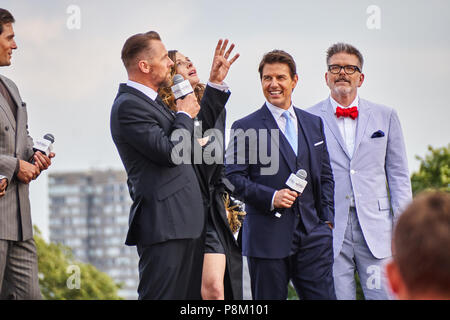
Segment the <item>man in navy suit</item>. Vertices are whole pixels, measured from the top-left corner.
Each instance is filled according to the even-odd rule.
[[[251,281],[253,299],[286,299],[288,283],[291,279],[300,299],[336,299],[332,275],[333,254],[332,243],[332,231],[334,220],[334,182],[324,132],[322,119],[294,107],[291,100],[292,93],[298,82],[295,62],[290,54],[280,50],[275,50],[265,54],[260,64],[259,69],[262,87],[266,102],[259,110],[235,122],[232,127],[232,134],[226,157],[226,174],[235,187],[235,194],[245,202],[247,214],[242,230],[243,255],[247,256]],[[300,194],[288,188],[285,183],[291,174],[296,172],[303,168],[307,173],[307,184],[305,190]],[[277,163],[268,163],[267,156],[271,159]],[[270,136],[270,144],[265,140]]]

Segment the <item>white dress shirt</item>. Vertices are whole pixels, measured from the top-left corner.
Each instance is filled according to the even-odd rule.
[[[266,101],[266,104],[273,117],[277,124],[280,130],[285,134],[286,124],[286,119],[283,115],[283,114],[286,110],[275,106],[270,103]],[[287,110],[288,111],[291,118],[294,122],[296,124],[297,124],[297,119],[292,102],[290,106]],[[274,206],[274,198],[277,191],[275,191],[272,198],[271,206],[270,210],[272,211],[275,209]],[[295,129],[298,135],[298,125],[295,125]]]
[[[277,124],[280,130],[285,134],[286,123],[286,119],[287,118],[283,117],[283,114],[286,110],[275,106],[266,101],[266,104],[273,117]],[[293,105],[291,104],[287,111],[289,111],[289,114],[294,123],[297,123],[297,118],[294,109]],[[295,126],[295,129],[298,134],[298,126]]]
[[[349,117],[343,117],[337,118],[336,116],[336,121],[342,137],[346,145],[348,153],[349,153],[350,157],[353,157],[354,150],[355,144],[355,140],[356,130],[358,118],[354,119],[354,120]],[[338,106],[344,109],[346,109],[354,106],[358,107],[359,99],[358,94],[352,103],[348,107],[344,107],[337,102],[330,96],[330,101],[332,105],[335,112]]]
[[[343,117],[337,118],[336,116],[336,121],[345,144],[346,144],[347,150],[351,158],[353,157],[355,142],[356,130],[358,118],[354,119],[354,120],[349,117]],[[352,103],[348,107],[344,107],[337,102],[330,96],[330,101],[332,105],[335,112],[338,106],[342,108],[349,108],[354,106],[359,107],[359,96],[357,95]],[[350,196],[350,206],[355,208],[355,203],[354,199],[353,190]]]

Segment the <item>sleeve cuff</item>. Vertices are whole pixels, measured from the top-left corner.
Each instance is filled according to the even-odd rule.
[[[14,176],[16,176],[19,171],[20,167],[20,161],[18,158],[17,161],[16,167],[14,172]]]
[[[273,211],[275,209],[274,206],[274,201],[275,195],[277,191],[276,190],[273,194],[272,198],[271,203],[270,211]]]
[[[223,84],[219,84],[213,83],[208,81],[207,84],[209,86],[216,89],[224,92],[228,92],[229,90],[229,86],[224,82],[221,83]]]
[[[181,114],[179,113],[187,115],[188,117],[192,119],[192,118],[187,112],[183,111],[178,111],[177,114]]]

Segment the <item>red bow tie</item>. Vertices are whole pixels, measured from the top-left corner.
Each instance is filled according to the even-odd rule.
[[[356,106],[354,106],[350,108],[343,108],[337,107],[336,110],[336,114],[337,118],[344,117],[349,117],[354,120],[355,119],[358,117],[358,110]]]

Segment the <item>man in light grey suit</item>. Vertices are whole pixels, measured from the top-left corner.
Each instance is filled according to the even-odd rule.
[[[39,152],[33,153],[33,140],[28,134],[26,104],[22,101],[15,83],[0,74],[0,299],[40,299],[41,295],[38,281],[37,254],[33,237],[29,197],[29,183],[51,164],[52,153],[47,157]],[[0,8],[0,66],[10,66],[12,53],[17,47],[14,38],[14,33],[12,25],[14,18],[8,11]]]
[[[327,52],[328,71],[325,75],[326,82],[331,91],[328,98],[307,110],[312,113],[321,117],[325,125],[325,134],[335,181],[335,226],[333,236],[333,242],[335,260],[333,269],[336,294],[338,299],[355,299],[355,288],[354,271],[358,272],[363,290],[366,299],[389,299],[384,269],[384,265],[391,256],[391,238],[393,225],[412,198],[409,174],[404,141],[397,113],[394,109],[359,98],[357,91],[364,81],[363,66],[363,57],[356,48],[348,44],[339,43],[330,47]]]

